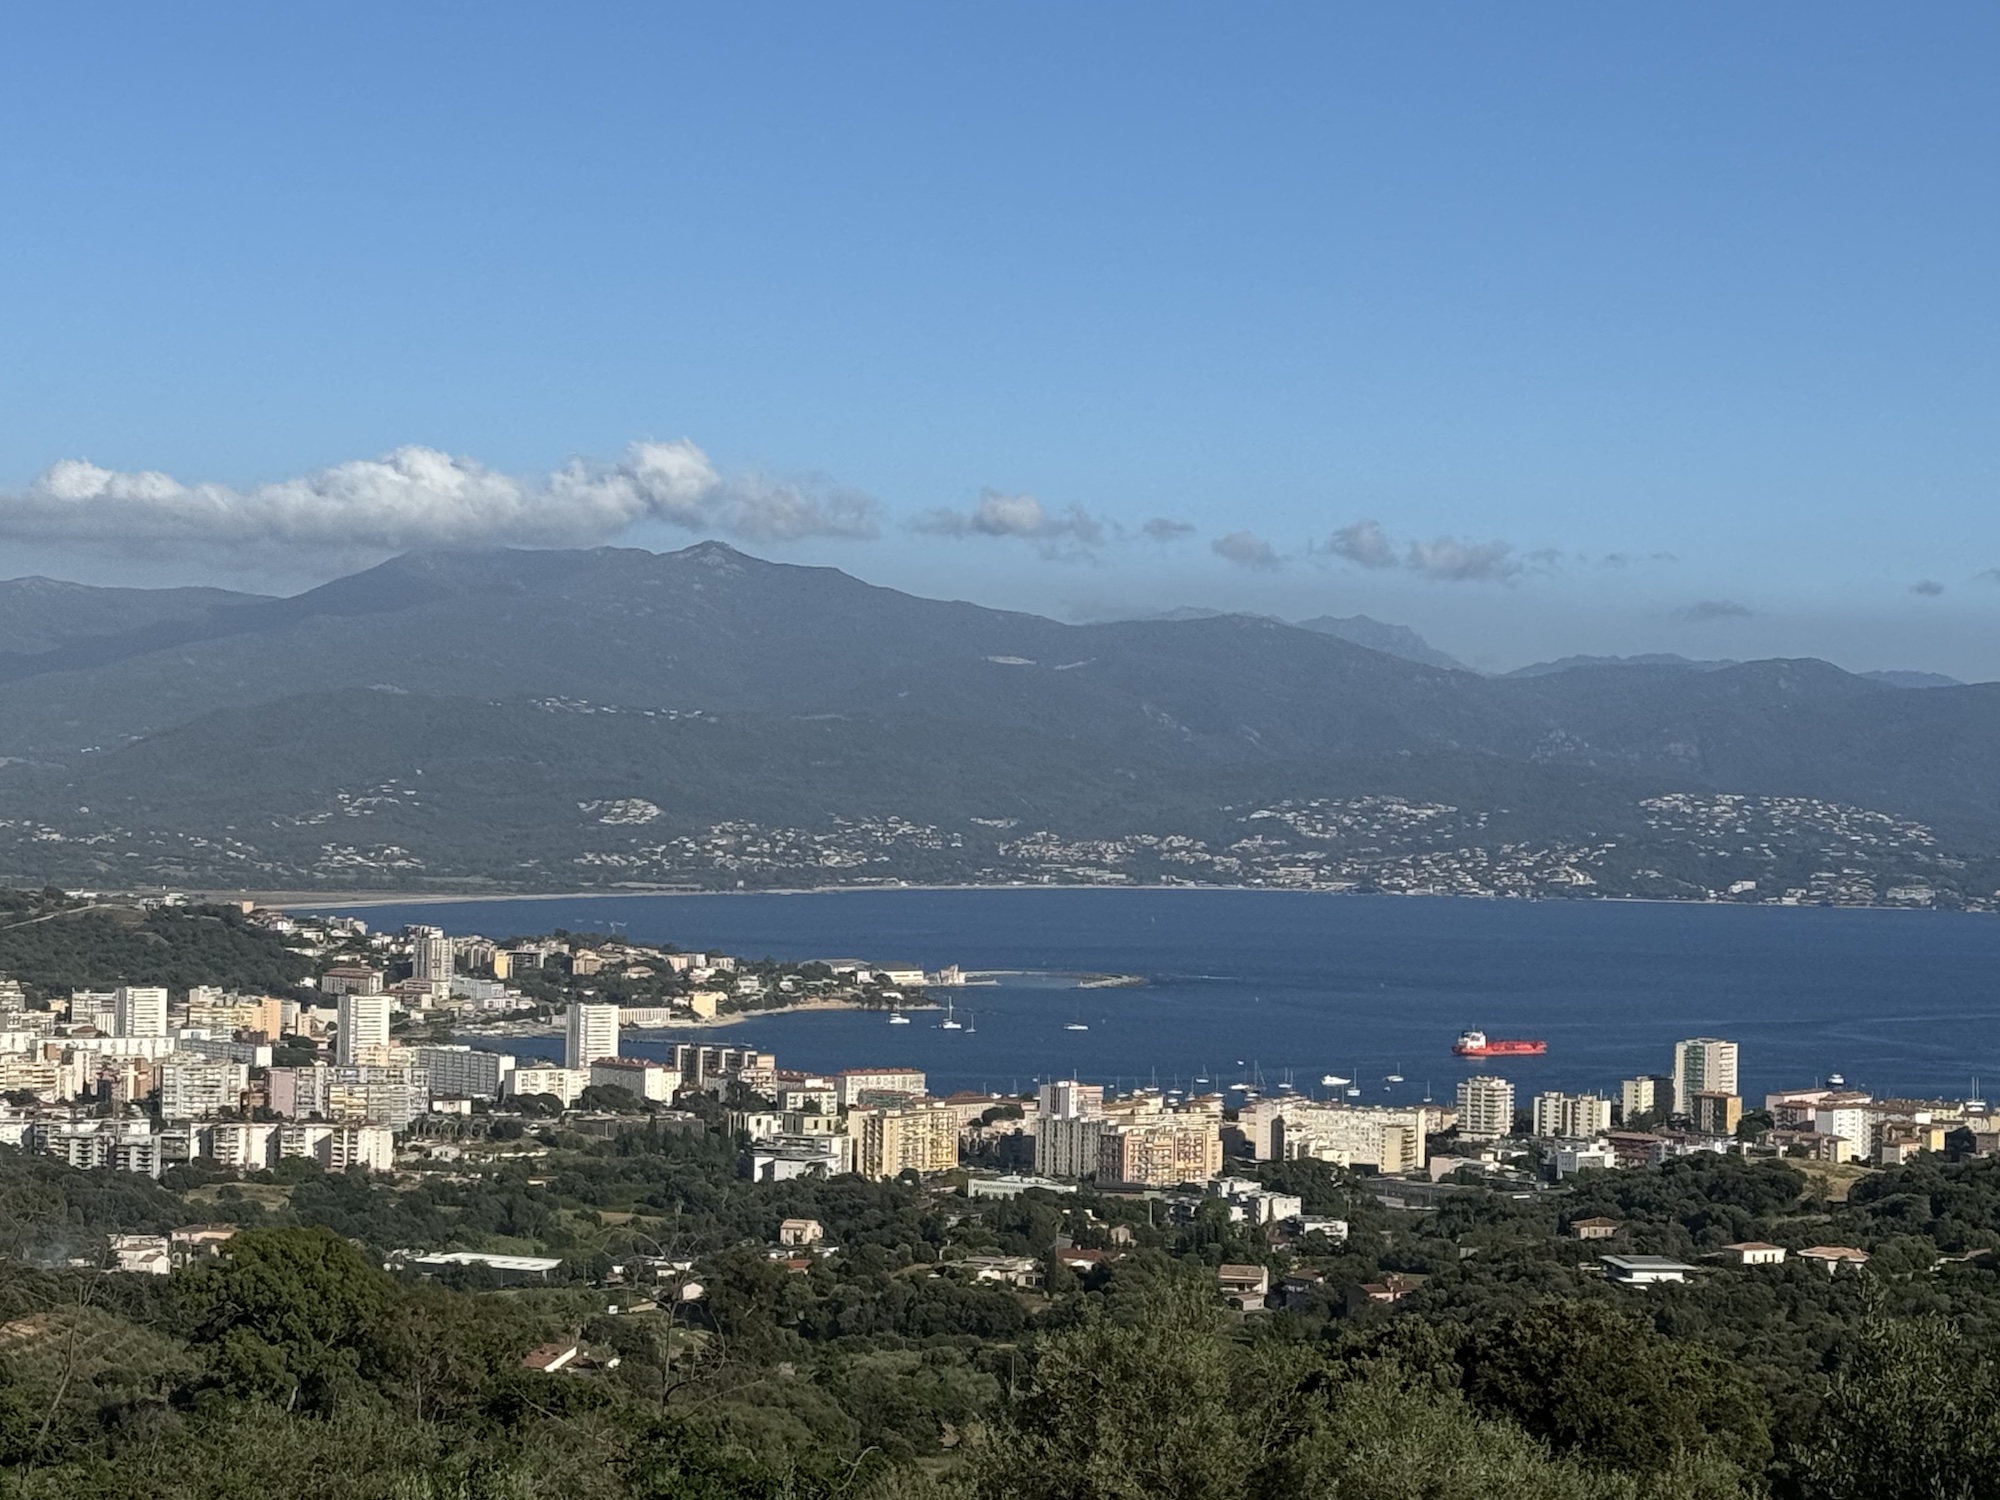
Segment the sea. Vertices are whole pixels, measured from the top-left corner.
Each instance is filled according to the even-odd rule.
[[[701,1032],[628,1032],[621,1051],[645,1057],[693,1036],[775,1052],[781,1066],[817,1071],[872,1065],[921,1067],[933,1091],[1026,1089],[1047,1078],[1073,1076],[1123,1087],[1362,1089],[1356,1103],[1450,1099],[1460,1077],[1483,1071],[1512,1078],[1523,1098],[1544,1088],[1614,1090],[1622,1077],[1669,1072],[1674,1041],[1709,1035],[1738,1041],[1745,1099],[1838,1076],[1879,1096],[1970,1097],[1983,1077],[2000,1091],[2000,916],[1944,912],[1578,901],[1517,901],[1236,890],[1003,888],[541,898],[299,908],[356,914],[378,931],[417,922],[502,939],[566,929],[757,958],[862,958],[882,966],[963,967],[993,980],[946,991],[962,1029],[941,1029],[942,1012],[915,1009],[907,1027],[870,1012],[833,1010],[761,1016]],[[1451,1052],[1466,1028],[1548,1042],[1547,1055],[1467,1062]],[[558,1053],[555,1038],[510,1038],[504,1046],[522,1056]],[[1079,988],[1078,975],[1132,975],[1133,987]]]

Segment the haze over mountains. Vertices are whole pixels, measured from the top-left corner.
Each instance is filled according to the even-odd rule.
[[[2000,829],[2000,684],[1908,690],[1809,660],[1732,664],[1582,663],[1495,679],[1456,669],[1411,632],[1360,617],[1288,624],[1241,614],[1078,625],[878,589],[832,569],[780,566],[707,542],[670,555],[620,549],[414,553],[287,600],[203,591],[93,591],[25,579],[0,589],[0,867],[22,878],[238,885],[480,883],[558,889],[593,883],[794,885],[876,880],[1226,880],[1302,886],[1695,896],[1777,899],[1988,903],[1995,892],[1990,845]]]

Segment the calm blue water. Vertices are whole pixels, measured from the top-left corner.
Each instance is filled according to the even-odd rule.
[[[861,957],[883,964],[1139,974],[1146,988],[1082,990],[1029,978],[955,992],[976,1030],[946,1033],[923,1011],[905,1028],[859,1012],[821,1012],[750,1020],[710,1034],[777,1052],[782,1065],[816,1070],[870,1064],[922,1066],[936,1089],[1026,1086],[1039,1077],[1076,1075],[1099,1081],[1240,1081],[1254,1068],[1271,1084],[1291,1073],[1302,1088],[1329,1071],[1365,1082],[1369,1101],[1449,1094],[1471,1067],[1449,1051],[1459,1029],[1548,1039],[1548,1056],[1483,1064],[1525,1088],[1609,1088],[1633,1073],[1669,1071],[1673,1040],[1712,1034],[1740,1041],[1745,1096],[1839,1073],[1882,1094],[1964,1094],[1976,1074],[2000,1092],[2000,918],[1946,913],[1339,896],[1304,893],[1162,890],[910,890],[797,895],[648,896],[418,904],[348,909],[381,929],[419,921],[499,938],[569,927],[761,958]],[[1090,1031],[1064,1031],[1080,1014]]]

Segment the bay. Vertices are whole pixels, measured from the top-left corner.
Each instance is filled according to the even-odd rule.
[[[502,939],[565,928],[761,958],[861,957],[882,964],[1016,971],[995,984],[948,991],[969,1029],[946,1032],[923,1010],[904,1028],[866,1012],[824,1011],[759,1017],[705,1032],[713,1040],[775,1051],[782,1067],[921,1066],[935,1090],[1026,1088],[1040,1078],[1074,1075],[1104,1083],[1293,1082],[1316,1092],[1323,1073],[1355,1077],[1367,1103],[1449,1096],[1470,1071],[1501,1072],[1526,1096],[1544,1088],[1615,1090],[1619,1078],[1669,1071],[1674,1040],[1710,1034],[1739,1041],[1745,1098],[1839,1074],[1878,1095],[1965,1096],[1978,1074],[2000,1083],[2000,921],[1991,916],[1930,912],[1606,902],[1517,902],[1233,890],[902,889],[799,894],[562,897],[311,908],[350,911],[378,929],[419,922]],[[1466,1063],[1449,1050],[1458,1031],[1546,1038],[1547,1056]],[[1136,974],[1142,987],[1081,989],[1053,974]],[[636,1033],[622,1050],[657,1056],[663,1039]],[[523,1054],[555,1051],[537,1040],[508,1044]]]

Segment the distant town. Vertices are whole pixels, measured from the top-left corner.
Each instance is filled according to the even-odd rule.
[[[1983,864],[1945,847],[1927,824],[1866,808],[1801,796],[1671,793],[1600,811],[1566,836],[1551,836],[1547,815],[1388,795],[1288,800],[1211,810],[1185,828],[1162,827],[1086,835],[1010,817],[967,817],[955,826],[892,814],[796,826],[737,819],[674,832],[662,807],[641,797],[582,802],[513,866],[506,881],[393,839],[370,838],[371,826],[422,809],[425,794],[400,780],[336,792],[326,804],[284,821],[317,840],[311,849],[284,855],[236,833],[216,836],[125,826],[84,810],[63,820],[0,819],[0,856],[142,873],[165,884],[212,881],[307,887],[563,890],[577,888],[715,890],[930,885],[1242,886],[1274,889],[1502,898],[1610,898],[1741,903],[1993,910],[2000,902]]]
[[[626,1056],[620,1041],[635,1032],[724,1021],[749,1009],[865,1004],[896,1019],[967,976],[847,959],[781,965],[590,935],[501,942],[420,925],[380,934],[356,917],[298,915],[243,904],[242,924],[310,961],[304,1000],[209,984],[67,988],[0,981],[0,1142],[78,1167],[159,1177],[186,1162],[254,1174],[296,1159],[330,1172],[449,1173],[521,1133],[494,1130],[506,1120],[611,1139],[628,1130],[724,1132],[736,1143],[739,1176],[758,1183],[847,1176],[935,1184],[972,1197],[1093,1190],[1158,1196],[1176,1213],[1212,1200],[1281,1239],[1338,1244],[1348,1226],[1246,1176],[1260,1164],[1310,1160],[1357,1174],[1385,1205],[1423,1210],[1465,1186],[1558,1197],[1581,1174],[1651,1167],[1689,1156],[1768,1158],[1847,1178],[1921,1157],[2000,1155],[2000,1122],[1980,1100],[1878,1098],[1831,1081],[1743,1100],[1736,1042],[1693,1037],[1609,1094],[1546,1092],[1527,1098],[1493,1072],[1462,1079],[1452,1101],[1386,1106],[1350,1102],[1330,1075],[1331,1100],[1294,1092],[1115,1091],[1076,1078],[1045,1081],[1029,1094],[933,1093],[923,1072],[861,1057],[834,1074],[787,1069],[772,1052],[704,1040],[666,1042],[661,1058]],[[506,1036],[561,1028],[561,1062],[502,1051]],[[1867,1259],[1859,1246],[1797,1245],[1796,1252],[1847,1266]],[[1785,1258],[1786,1246],[1741,1243],[1722,1248],[1744,1265]],[[1032,1264],[994,1264],[1003,1280],[1039,1275]],[[1616,1231],[1587,1221],[1570,1229],[1585,1239]],[[167,1248],[150,1242],[123,1247],[142,1260]],[[1232,1293],[1242,1306],[1270,1291],[1245,1285]],[[1640,1273],[1607,1257],[1613,1278]],[[1660,1263],[1647,1276],[1686,1275]],[[479,1045],[455,1039],[483,1027]]]

